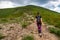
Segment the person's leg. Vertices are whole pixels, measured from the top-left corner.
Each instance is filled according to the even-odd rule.
[[[38,28],[40,34],[41,32],[41,25],[38,26],[39,30]]]
[[[39,24],[37,22],[38,32],[39,33],[40,33],[39,28]]]
[[[37,24],[38,29],[38,33],[41,33],[41,26],[38,22]]]
[[[39,24],[37,24],[38,28],[38,32],[40,37],[42,37],[41,30],[41,25]]]

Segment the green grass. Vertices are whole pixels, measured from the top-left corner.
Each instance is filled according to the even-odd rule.
[[[34,21],[35,17],[37,14],[38,11],[42,17],[42,18],[44,22],[47,22],[48,24],[50,24],[50,25],[54,25],[56,28],[60,28],[60,13],[52,11],[42,7],[39,7],[40,6],[28,5],[28,6],[16,7],[16,8],[0,9],[0,23],[6,23],[7,22],[9,23],[11,22],[12,23],[12,22],[20,22],[23,28],[27,27],[27,25],[29,25],[30,24],[30,22],[26,22],[31,20],[31,21]],[[32,17],[30,18],[31,15],[33,16],[34,19],[31,19]],[[27,15],[29,15],[28,17]],[[24,22],[23,19],[24,19]],[[54,28],[53,31],[54,31]],[[58,30],[56,29],[56,30]],[[30,19],[29,18],[30,18]],[[59,32],[59,31],[58,31]],[[55,32],[54,32],[55,33]]]
[[[53,33],[60,37],[60,29],[50,27],[49,29],[51,34],[52,33]]]
[[[28,5],[29,6],[17,7],[17,8],[10,8],[10,9],[0,9],[0,23],[2,23],[2,22],[9,22],[13,20],[15,21],[15,20],[21,20],[17,22],[23,21],[21,19],[18,18],[19,17],[23,18],[23,15],[25,17],[26,15],[25,14],[32,15],[34,17],[36,16],[37,12],[39,12],[41,15],[43,19],[43,21],[47,22],[49,24],[56,26],[60,28],[60,13],[55,12],[41,7],[38,7],[38,6]],[[7,19],[10,19],[10,20],[7,20]],[[17,17],[18,19],[16,19]],[[5,18],[3,19],[3,18]],[[25,13],[25,14],[24,13]],[[25,16],[24,15],[25,15]]]
[[[28,24],[26,23],[28,22],[23,22],[22,24],[22,28],[26,28]]]
[[[6,37],[4,36],[2,36],[4,35],[0,33],[0,40],[4,38]]]
[[[33,36],[26,35],[28,36],[25,36],[21,39],[24,40],[34,40]]]

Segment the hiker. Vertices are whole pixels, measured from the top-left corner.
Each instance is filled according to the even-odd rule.
[[[36,23],[38,28],[38,32],[40,37],[42,36],[41,32],[42,20],[41,15],[40,17],[39,11],[36,16]]]

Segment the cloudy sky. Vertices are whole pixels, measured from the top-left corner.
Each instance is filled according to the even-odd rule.
[[[44,7],[49,9],[52,10],[59,12],[60,12],[60,0],[0,0],[0,9],[5,8],[10,8],[14,7],[19,6],[32,5],[36,5]]]

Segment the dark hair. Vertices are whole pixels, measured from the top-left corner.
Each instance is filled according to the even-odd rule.
[[[37,14],[38,15],[40,15],[39,11]]]

